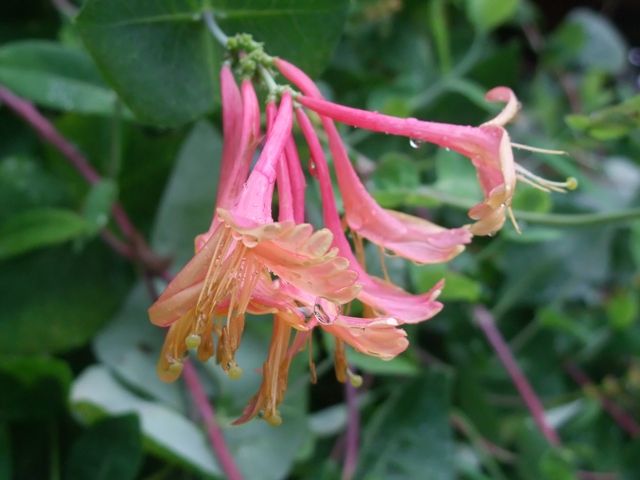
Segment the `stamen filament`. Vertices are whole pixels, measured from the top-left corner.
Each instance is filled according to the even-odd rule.
[[[568,152],[562,150],[558,150],[546,149],[513,142],[511,142],[511,146],[517,149],[529,151],[539,153],[554,155],[568,155]]]
[[[524,182],[529,184],[544,191],[555,191],[560,193],[564,193],[568,190],[574,190],[578,184],[577,180],[573,177],[568,177],[564,182],[552,181],[546,179],[535,174],[518,164],[515,164],[515,169],[517,173],[517,177]]]

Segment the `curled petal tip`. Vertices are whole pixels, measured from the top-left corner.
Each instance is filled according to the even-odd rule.
[[[507,87],[500,86],[492,89],[485,94],[485,100],[492,102],[504,102],[506,104],[502,111],[495,117],[491,120],[485,123],[484,125],[494,125],[503,126],[514,118],[517,114],[521,107],[521,106],[513,90]]]

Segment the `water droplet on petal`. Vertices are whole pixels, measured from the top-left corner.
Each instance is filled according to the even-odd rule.
[[[411,138],[410,137],[409,142],[410,146],[415,149],[417,149],[421,147],[424,142],[420,140]]]

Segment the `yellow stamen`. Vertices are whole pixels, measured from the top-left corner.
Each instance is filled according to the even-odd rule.
[[[557,150],[547,149],[536,147],[526,145],[513,142],[511,142],[511,146],[517,149],[529,151],[539,153],[554,155],[568,155],[568,152],[561,150]]]
[[[384,279],[388,282],[392,282],[391,281],[386,264],[385,259],[385,249],[379,245],[378,249],[379,249],[380,262],[383,275]]]
[[[237,380],[241,378],[243,374],[243,369],[236,364],[234,364],[229,368],[227,373],[229,378],[232,380]]]
[[[532,186],[540,190],[547,192],[553,191],[561,193],[566,193],[567,190],[575,190],[578,185],[577,179],[573,177],[569,177],[563,182],[551,181],[537,175],[518,164],[516,164],[515,169],[519,180]]]
[[[354,373],[349,369],[347,369],[347,374],[350,382],[353,387],[358,388],[362,386],[363,382],[363,380],[361,376]]]
[[[192,350],[196,350],[200,346],[202,338],[198,335],[192,333],[186,337],[185,342],[187,349]]]

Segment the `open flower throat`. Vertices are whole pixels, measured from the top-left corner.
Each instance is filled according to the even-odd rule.
[[[458,126],[391,117],[325,102],[315,84],[300,69],[283,60],[272,58],[271,62],[301,93],[268,84],[270,91],[263,117],[254,86],[257,70],[238,85],[230,66],[225,64],[220,72],[224,144],[215,206],[210,228],[195,238],[195,255],[172,280],[148,312],[153,324],[169,328],[158,364],[159,377],[167,381],[177,380],[190,350],[202,361],[213,358],[232,379],[243,373],[235,358],[245,326],[245,314],[273,314],[272,340],[262,370],[263,384],[236,423],[242,423],[258,415],[273,425],[282,422],[278,407],[284,397],[291,358],[311,342],[312,330],[319,328],[334,337],[337,380],[358,384],[361,379],[348,368],[346,344],[360,352],[389,361],[409,346],[403,326],[428,320],[443,308],[437,298],[443,287],[442,280],[425,293],[411,294],[387,280],[371,276],[360,262],[363,239],[399,256],[420,264],[447,262],[463,251],[474,235],[491,234],[503,225],[518,178],[546,189],[559,190],[568,185],[544,181],[514,163],[510,140],[504,126],[518,111],[514,93],[502,86],[489,92],[488,99],[507,103],[501,115],[479,127]],[[333,120],[376,131],[402,135],[456,150],[471,159],[486,198],[469,212],[474,224],[448,229],[422,218],[381,208],[367,191],[350,162],[346,148]],[[324,228],[316,229],[304,221],[306,177],[292,130],[295,123],[310,154],[308,164],[320,190]],[[318,113],[344,208],[344,224],[336,206],[330,166],[316,129],[303,108]],[[363,319],[347,315],[349,304],[356,299],[364,306]],[[272,204],[278,203],[278,219],[273,218]]]

